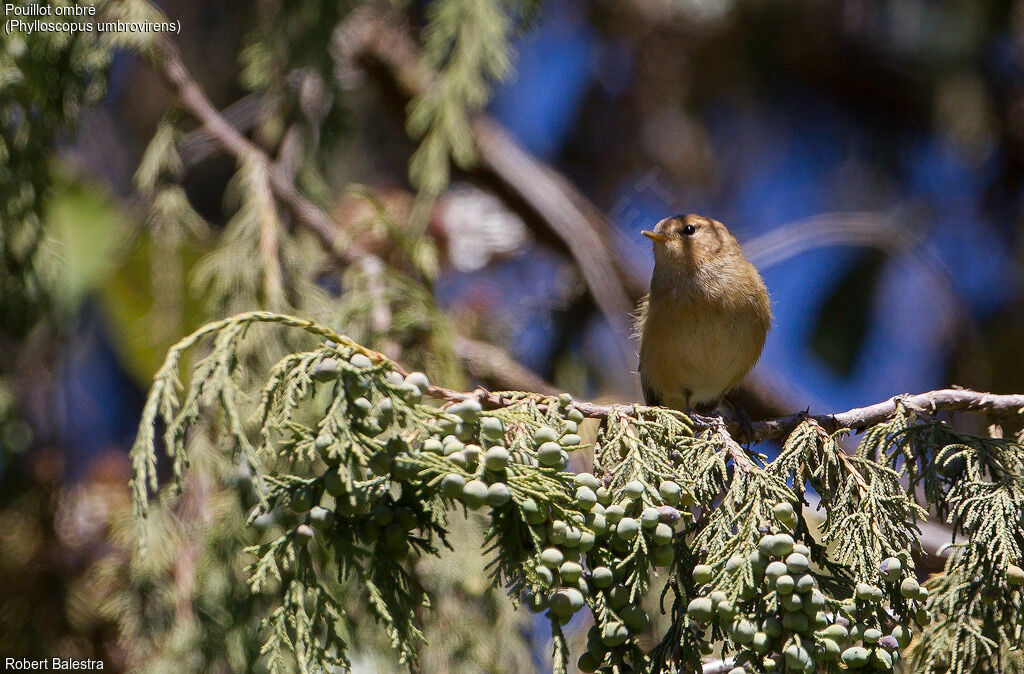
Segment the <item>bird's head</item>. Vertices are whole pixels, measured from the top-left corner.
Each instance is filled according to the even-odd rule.
[[[703,266],[739,252],[739,245],[723,223],[709,218],[693,214],[673,216],[660,221],[652,231],[643,231],[642,234],[652,240],[656,264],[692,272]]]

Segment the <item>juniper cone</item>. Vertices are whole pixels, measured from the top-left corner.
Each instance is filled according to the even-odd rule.
[[[642,232],[653,242],[655,265],[648,296],[641,303],[636,331],[640,338],[640,373],[645,402],[681,410],[696,409],[708,410],[717,407],[724,396],[736,387],[759,359],[772,319],[770,301],[766,287],[758,271],[744,256],[737,241],[721,222],[693,214],[674,216],[660,221],[653,231]]]

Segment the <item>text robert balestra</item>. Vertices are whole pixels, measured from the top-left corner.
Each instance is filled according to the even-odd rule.
[[[4,657],[4,666],[6,671],[63,671],[104,670],[104,664],[102,660],[90,659],[65,658],[57,657],[38,659]]]

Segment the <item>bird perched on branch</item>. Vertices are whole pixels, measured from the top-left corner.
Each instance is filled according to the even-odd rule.
[[[640,306],[636,326],[640,342],[639,356],[641,383],[646,403],[683,410],[710,411],[720,404],[724,396],[736,387],[759,359],[772,319],[770,300],[766,287],[756,268],[746,260],[736,240],[721,222],[693,214],[669,217],[659,222],[653,231],[641,232],[653,242],[655,265],[649,293]]]

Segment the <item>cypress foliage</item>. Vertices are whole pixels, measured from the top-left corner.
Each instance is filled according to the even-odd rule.
[[[836,438],[808,419],[790,433],[778,458],[770,462],[736,444],[719,421],[639,405],[603,408],[525,392],[505,392],[483,397],[432,387],[423,373],[407,373],[396,363],[321,325],[279,314],[252,311],[207,326],[176,345],[156,378],[133,452],[135,508],[144,521],[156,483],[157,423],[172,463],[173,485],[179,489],[187,472],[191,428],[207,414],[243,466],[248,523],[271,520],[289,523],[251,547],[250,588],[269,599],[262,650],[271,671],[284,671],[293,659],[303,669],[349,664],[350,647],[339,627],[346,616],[329,583],[357,583],[367,608],[408,664],[415,665],[423,639],[420,611],[431,603],[406,560],[434,556],[448,543],[452,510],[481,510],[489,522],[486,536],[492,582],[521,603],[550,617],[556,671],[565,671],[571,654],[562,627],[577,612],[588,609],[595,622],[577,666],[584,671],[691,671],[713,641],[748,671],[832,671],[899,666],[918,632],[911,671],[973,671],[998,668],[1021,637],[1021,443],[962,434],[943,421],[898,405],[892,418],[867,430],[856,454],[845,454]],[[320,338],[318,348],[287,355],[272,367],[263,386],[252,432],[245,428],[237,353],[248,330],[258,322],[285,326]],[[942,574],[921,586],[913,569],[920,552],[917,525],[928,513],[913,497],[922,481],[929,481],[929,504],[950,520],[960,538]],[[668,576],[662,603],[674,621],[655,648],[644,649],[639,638],[651,622],[641,603],[656,573]],[[567,473],[569,454],[584,447],[578,428],[588,415],[599,417],[593,473]],[[179,391],[176,377],[184,350],[211,340],[188,385]],[[824,518],[817,541],[802,509],[808,487],[819,491]]]

